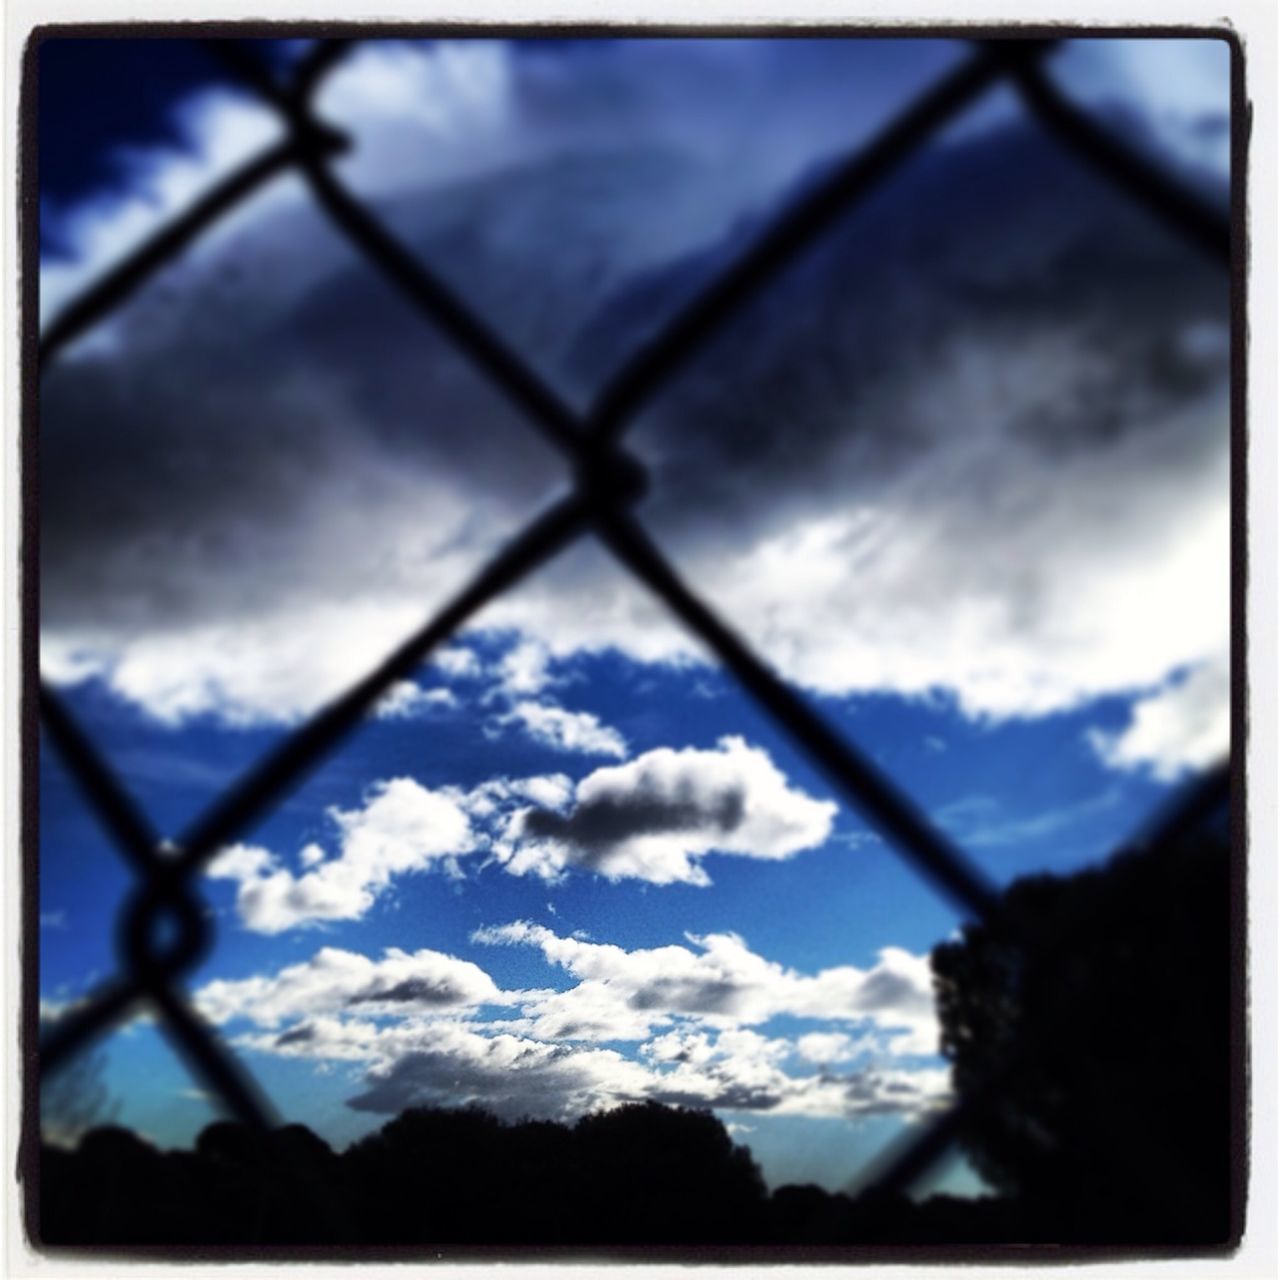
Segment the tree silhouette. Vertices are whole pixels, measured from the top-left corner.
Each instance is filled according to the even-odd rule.
[[[119,1101],[111,1097],[104,1079],[107,1060],[105,1053],[100,1051],[86,1053],[71,1061],[58,1073],[42,1084],[40,1092],[40,1116],[41,1130],[45,1140],[64,1146],[73,1144],[92,1127],[110,1123],[118,1113]]]
[[[1006,932],[986,925],[966,926],[962,941],[941,945],[933,956],[943,1053],[952,1059],[955,1089],[970,1104],[961,1141],[979,1172],[998,1190],[1022,1198],[1029,1218],[1065,1240],[1222,1243],[1230,1235],[1228,1207],[1231,1025],[1228,864],[1225,834],[1203,831],[1162,848],[1121,856],[1105,867],[1064,878],[1043,875],[1016,881],[1004,899],[1024,936],[1040,940],[1032,955]]]
[[[649,1241],[652,1221],[664,1222],[665,1243],[747,1243],[756,1237],[760,1226],[758,1212],[766,1194],[763,1179],[748,1150],[734,1144],[720,1121],[710,1114],[643,1101],[581,1118],[574,1132],[583,1215],[588,1225],[587,1241]]]

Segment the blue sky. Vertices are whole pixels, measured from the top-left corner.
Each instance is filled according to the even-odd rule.
[[[1226,289],[1209,267],[1051,147],[999,92],[977,106],[748,310],[637,426],[635,448],[655,478],[640,514],[691,581],[1000,884],[1032,871],[1068,871],[1104,858],[1177,785],[1226,750],[1227,521]],[[597,548],[578,547],[481,616],[203,880],[219,941],[188,985],[285,1114],[343,1144],[411,1103],[479,1100],[503,1113],[563,1116],[643,1095],[715,1108],[776,1181],[847,1182],[871,1153],[946,1098],[926,956],[962,919],[836,797],[812,765]],[[141,293],[47,376],[42,403],[42,664],[162,832],[176,832],[279,738],[409,632],[563,483],[558,465],[448,350],[377,285],[288,180]],[[341,175],[577,401],[800,184],[965,53],[955,42],[633,42],[522,49],[500,44],[366,47],[326,85],[319,105],[358,137]],[[115,51],[50,49],[41,99],[45,314],[271,134],[271,119],[186,61],[128,41]],[[1062,53],[1056,72],[1083,101],[1211,194],[1224,190],[1225,45],[1085,42]],[[113,914],[131,882],[49,753],[41,758],[41,990],[53,1013],[113,969]],[[186,1142],[211,1115],[207,1102],[145,1020],[111,1038],[106,1077],[124,1120],[163,1143]],[[125,75],[143,84],[98,121],[84,111],[93,86]]]

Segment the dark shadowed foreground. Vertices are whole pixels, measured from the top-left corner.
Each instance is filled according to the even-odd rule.
[[[1014,883],[1006,897],[1039,959],[988,926],[972,926],[933,956],[944,1039],[962,1106],[959,1141],[996,1193],[974,1201],[939,1195],[920,1202],[874,1190],[852,1197],[802,1185],[768,1191],[753,1159],[711,1114],[638,1102],[567,1124],[542,1121],[507,1124],[478,1108],[409,1110],[340,1154],[302,1125],[262,1135],[227,1121],[208,1126],[192,1151],[162,1152],[122,1127],[88,1131],[74,1151],[46,1145],[41,1153],[37,1223],[43,1244],[90,1246],[495,1246],[514,1252],[525,1246],[824,1246],[1030,1243],[1153,1246],[1222,1246],[1235,1235],[1230,1211],[1231,1015],[1226,833],[1203,833],[1066,879],[1040,875]]]

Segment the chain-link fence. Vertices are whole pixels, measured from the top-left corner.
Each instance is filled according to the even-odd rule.
[[[569,493],[536,517],[424,626],[357,684],[282,740],[174,839],[162,839],[52,687],[38,686],[39,714],[45,733],[138,882],[118,916],[119,971],[46,1029],[34,1056],[42,1076],[54,1072],[138,1010],[147,1008],[205,1089],[234,1117],[260,1131],[277,1125],[274,1109],[242,1065],[191,1005],[182,982],[214,942],[195,882],[214,857],[282,802],[355,729],[383,695],[485,606],[580,538],[595,537],[697,637],[889,846],[967,917],[1003,931],[1021,947],[1041,947],[1043,940],[1025,936],[984,874],[857,745],[845,738],[770,669],[679,575],[632,513],[648,482],[644,467],[623,446],[635,416],[749,299],[979,97],[1000,84],[1010,86],[1051,136],[1223,268],[1239,270],[1237,236],[1229,218],[1104,128],[1062,93],[1044,69],[1058,42],[1022,34],[1018,38],[974,40],[969,55],[787,211],[612,377],[584,416],[573,412],[485,320],[428,269],[344,185],[331,163],[351,141],[312,111],[318,87],[358,40],[324,40],[279,75],[234,38],[206,40],[207,51],[281,117],[285,138],[233,173],[63,310],[38,338],[40,371],[221,219],[281,174],[300,174],[316,204],[377,272],[468,357],[564,457],[570,478]],[[979,1092],[930,1125],[921,1127],[876,1168],[875,1183],[882,1191],[910,1186],[950,1148]],[[1163,846],[1233,799],[1236,831],[1242,797],[1225,764],[1202,777],[1133,845]],[[35,694],[34,654],[28,653],[29,693]]]

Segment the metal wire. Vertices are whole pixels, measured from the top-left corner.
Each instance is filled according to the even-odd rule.
[[[568,407],[482,317],[414,257],[340,181],[330,166],[350,141],[313,115],[314,94],[356,41],[320,41],[282,82],[238,40],[207,40],[209,51],[279,115],[287,136],[226,179],[67,307],[42,333],[37,357],[41,371],[230,211],[282,173],[299,173],[321,209],[386,282],[450,339],[570,462],[571,492],[534,520],[463,590],[377,668],[268,752],[172,843],[162,842],[146,816],[52,688],[40,685],[40,715],[50,742],[139,883],[119,914],[120,971],[46,1030],[37,1052],[42,1072],[52,1072],[145,1004],[201,1083],[236,1117],[260,1130],[277,1123],[269,1101],[184,995],[182,980],[206,953],[213,935],[194,882],[213,857],[280,803],[348,736],[391,685],[407,676],[481,608],[588,532],[592,533],[732,671],[746,691],[902,857],[965,915],[1018,933],[989,880],[855,744],[843,739],[682,580],[629,511],[648,484],[643,467],[620,447],[624,432],[644,406],[749,299],[979,97],[998,83],[1010,83],[1051,134],[1177,234],[1229,266],[1233,243],[1228,219],[1068,103],[1043,70],[1056,41],[977,41],[971,58],[921,96],[768,228],[747,251],[624,365],[581,417]],[[890,1155],[876,1178],[880,1189],[898,1190],[921,1176],[949,1149],[962,1115],[956,1108]],[[1208,775],[1153,842],[1228,794],[1226,769]]]

